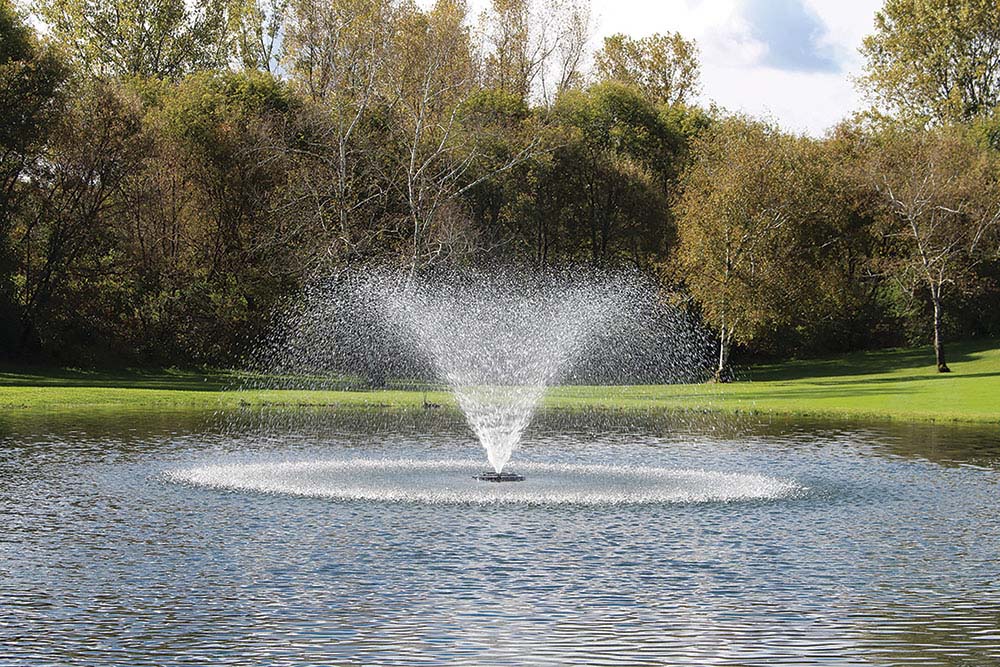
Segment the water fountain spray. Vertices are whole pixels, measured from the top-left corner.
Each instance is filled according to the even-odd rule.
[[[571,281],[562,276],[535,276],[531,279],[504,272],[465,274],[462,279],[432,280],[395,285],[382,278],[366,286],[389,326],[413,342],[450,386],[473,432],[485,449],[495,473],[479,476],[486,481],[519,481],[519,476],[502,474],[548,386],[555,382],[613,319],[622,319],[633,301],[620,284],[609,281],[596,282],[576,279]]]
[[[700,349],[711,343],[683,312],[663,304],[656,289],[634,272],[603,273],[580,269],[546,272],[494,268],[490,270],[453,270],[424,276],[381,270],[352,273],[315,284],[285,314],[258,364],[263,377],[291,379],[287,387],[300,388],[303,377],[314,388],[324,388],[325,378],[365,377],[372,388],[384,387],[391,378],[395,382],[443,381],[448,385],[471,430],[485,450],[492,470],[476,477],[489,482],[521,481],[523,477],[504,470],[549,387],[559,382],[623,384],[700,380],[706,369],[690,360],[707,358]]]

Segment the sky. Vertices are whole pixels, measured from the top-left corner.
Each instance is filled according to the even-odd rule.
[[[860,74],[863,62],[858,50],[864,37],[872,31],[875,14],[883,0],[592,0],[592,12],[595,25],[594,46],[596,50],[604,36],[621,31],[634,37],[676,31],[697,41],[700,49],[702,86],[701,102],[713,101],[728,111],[741,112],[774,120],[786,129],[817,136],[864,105],[853,81]]]
[[[864,37],[872,31],[875,13],[882,5],[882,0],[591,0],[594,29],[591,51],[599,48],[604,36],[621,32],[637,38],[654,33],[680,32],[684,37],[696,39],[700,50],[702,90],[699,102],[713,102],[731,112],[741,112],[775,121],[787,130],[818,136],[864,104],[853,80],[861,73],[862,59],[858,51]],[[488,0],[469,0],[474,16],[487,4]]]

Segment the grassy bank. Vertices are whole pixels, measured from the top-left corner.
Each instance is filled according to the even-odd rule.
[[[725,385],[684,385],[673,387],[623,387],[616,393],[603,393],[593,388],[562,387],[553,392],[552,401],[569,406],[579,404],[630,407],[699,408],[781,415],[993,423],[1000,423],[1000,340],[958,343],[950,346],[952,374],[939,374],[936,369],[931,348],[897,349],[846,355],[817,360],[792,361],[754,368],[749,374],[749,380]]]
[[[811,416],[1000,423],[1000,340],[967,342],[950,346],[952,374],[937,374],[930,349],[898,349],[763,366],[753,369],[747,381],[724,385],[595,387],[565,386],[553,389],[545,399],[548,407],[567,409],[679,409]],[[313,405],[372,407],[420,407],[426,396],[420,391],[296,391],[282,390],[234,391],[241,379],[233,374],[177,371],[138,372],[92,372],[73,370],[7,370],[0,373],[0,411],[30,411],[232,409],[246,404]],[[454,402],[446,392],[428,392],[426,400],[447,405]]]

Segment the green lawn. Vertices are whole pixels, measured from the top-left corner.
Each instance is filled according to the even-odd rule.
[[[545,404],[551,408],[638,410],[678,409],[811,416],[1000,423],[1000,340],[954,343],[949,349],[952,374],[937,374],[930,349],[901,349],[855,354],[819,360],[794,361],[754,368],[748,381],[726,384],[606,387],[561,386],[550,391]],[[33,411],[226,409],[251,404],[418,408],[425,398],[419,391],[300,391],[278,390],[234,391],[241,378],[231,373],[202,373],[170,370],[164,371],[91,372],[67,369],[38,371],[9,369],[0,373],[0,411]],[[426,400],[443,404],[454,404],[447,392],[428,392]]]
[[[987,340],[952,344],[948,349],[952,374],[939,374],[930,348],[884,350],[815,360],[794,361],[756,367],[749,374],[749,380],[725,385],[684,385],[665,387],[621,387],[609,392],[605,389],[585,387],[561,387],[551,392],[550,401],[558,405],[599,405],[613,407],[705,408],[725,411],[808,416],[1000,423],[1000,340]]]

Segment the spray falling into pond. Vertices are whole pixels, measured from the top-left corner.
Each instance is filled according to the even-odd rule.
[[[660,294],[635,273],[559,272],[542,273],[517,270],[451,271],[416,278],[389,271],[351,273],[315,283],[280,319],[274,335],[256,358],[256,369],[273,384],[275,377],[287,388],[330,388],[352,383],[373,387],[424,388],[428,382],[443,382],[450,389],[472,432],[484,449],[494,473],[483,477],[490,481],[518,480],[517,476],[502,475],[548,389],[557,383],[588,384],[663,383],[704,379],[708,372],[710,340],[684,313],[665,304]]]
[[[600,330],[606,329],[611,321],[625,316],[633,301],[626,292],[610,281],[602,283],[526,285],[505,274],[469,277],[465,280],[402,285],[397,289],[385,289],[384,281],[376,284],[371,292],[389,324],[400,323],[405,334],[429,358],[440,377],[449,384],[474,434],[485,449],[491,466],[499,474],[512,455],[548,386],[567,371]]]

